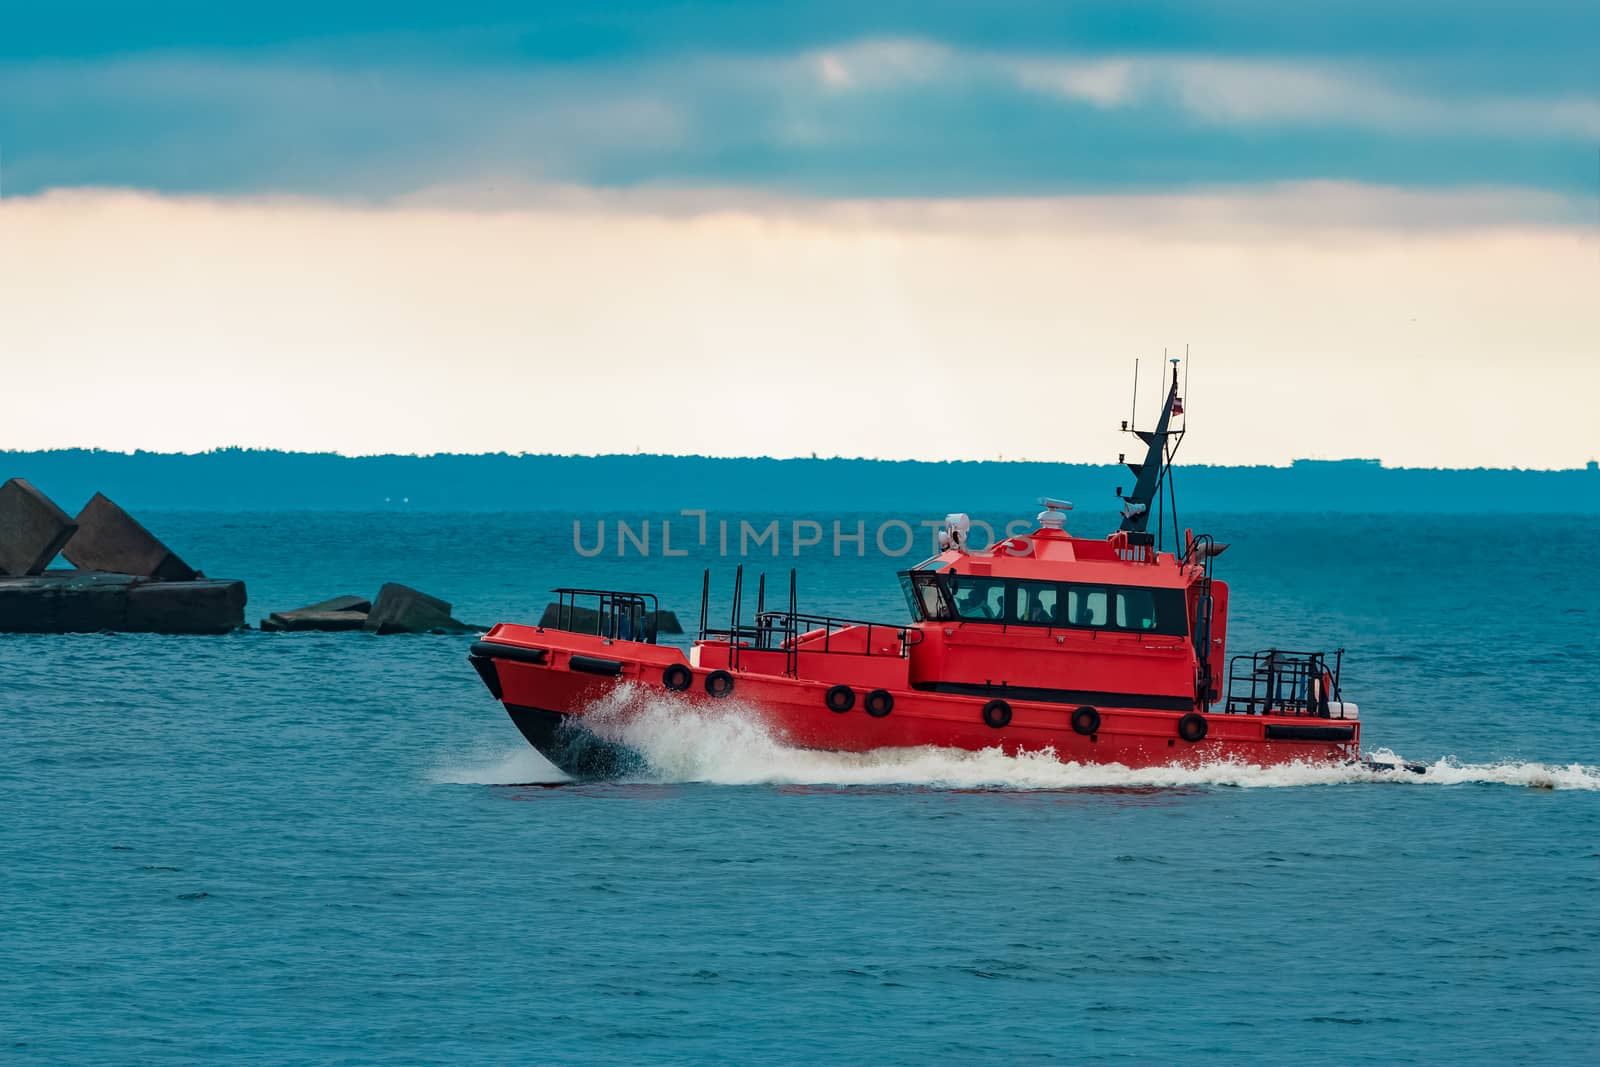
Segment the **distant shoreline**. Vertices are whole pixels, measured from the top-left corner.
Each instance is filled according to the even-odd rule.
[[[338,452],[225,446],[199,451],[126,450],[94,448],[0,449],[0,463],[16,458],[83,459],[248,459],[326,460],[360,462],[477,460],[482,461],[698,461],[723,463],[826,464],[854,464],[892,466],[963,467],[1060,466],[1093,470],[1115,465],[1018,458],[929,460],[836,456],[709,455],[642,452],[591,453],[505,452],[368,453],[352,454]],[[1593,459],[1580,466],[1555,468],[1491,467],[1413,467],[1389,465],[1379,458],[1357,457],[1324,458],[1300,457],[1283,464],[1196,464],[1194,469],[1240,470],[1280,470],[1326,468],[1395,471],[1557,473],[1598,469]]]
[[[1024,461],[907,461],[860,459],[721,458],[646,454],[586,456],[479,454],[357,456],[237,449],[188,454],[70,450],[0,452],[0,480],[20,475],[72,510],[101,490],[128,507],[194,510],[339,510],[672,512],[681,509],[762,509],[775,512],[1018,509],[1044,494],[1065,495],[1084,511],[1109,512],[1117,507],[1115,488],[1131,488],[1132,476],[1125,466]],[[1600,514],[1600,472],[1591,467],[1560,470],[1389,468],[1372,460],[1297,461],[1291,466],[1181,466],[1175,473],[1180,509],[1211,512],[1341,512]]]

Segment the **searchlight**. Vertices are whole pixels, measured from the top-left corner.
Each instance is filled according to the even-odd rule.
[[[965,555],[969,551],[967,547],[971,525],[969,516],[964,513],[950,513],[945,517],[943,529],[939,532],[939,542],[941,551],[956,550]]]

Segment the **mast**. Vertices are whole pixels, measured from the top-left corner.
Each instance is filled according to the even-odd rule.
[[[1132,492],[1126,495],[1118,494],[1123,501],[1122,520],[1119,529],[1123,531],[1144,532],[1148,524],[1151,506],[1163,488],[1171,456],[1169,440],[1182,437],[1183,429],[1171,429],[1171,418],[1176,407],[1181,415],[1177,359],[1172,359],[1172,380],[1155,429],[1151,431],[1129,430],[1148,446],[1144,462],[1126,464],[1137,480]]]

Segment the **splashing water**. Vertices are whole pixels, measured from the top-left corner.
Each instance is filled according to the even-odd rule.
[[[480,752],[463,756],[435,769],[429,777],[437,784],[466,785],[507,785],[562,782],[567,778],[530,746],[524,746],[491,754]]]
[[[1007,756],[998,748],[973,751],[929,746],[879,749],[863,753],[828,752],[790,747],[774,737],[751,709],[732,698],[713,707],[687,705],[625,686],[617,688],[588,710],[584,722],[598,735],[627,745],[642,755],[650,769],[637,780],[666,783],[696,782],[723,785],[804,785],[911,786],[945,789],[1046,790],[1125,787],[1168,788],[1215,786],[1266,788],[1384,782],[1400,784],[1500,784],[1543,789],[1600,790],[1600,768],[1576,764],[1560,766],[1518,761],[1465,765],[1449,756],[1427,765],[1421,774],[1402,769],[1407,760],[1385,748],[1369,753],[1371,760],[1397,768],[1379,771],[1359,764],[1292,763],[1266,767],[1230,761],[1136,769],[1119,764],[1061,762],[1052,749]],[[565,777],[530,748],[520,748],[472,765],[438,770],[432,778],[442,784],[519,784],[560,781]]]

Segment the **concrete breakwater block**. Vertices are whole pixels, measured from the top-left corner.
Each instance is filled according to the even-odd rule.
[[[80,569],[123,573],[169,581],[192,581],[198,574],[139,523],[103,494],[97,493],[77,516],[77,530],[62,550],[62,555]]]
[[[23,633],[61,633],[121,630],[125,627],[128,596],[134,584],[142,580],[134,576],[65,570],[49,570],[38,576],[0,579],[0,632]]]
[[[460,622],[451,617],[451,607],[449,603],[398,583],[386,583],[380,590],[367,617],[364,629],[381,634],[438,632],[453,633],[471,632],[478,628]]]
[[[599,614],[596,609],[570,605],[565,609],[558,603],[550,603],[545,608],[538,625],[543,628],[562,629],[578,633],[595,633],[599,624]],[[675,612],[663,609],[657,611],[655,634],[679,634],[684,633]]]
[[[39,575],[79,528],[77,524],[51,500],[23,478],[13,478],[0,485],[0,575],[9,576]]]
[[[347,595],[284,612],[274,612],[260,622],[262,631],[347,631],[363,629],[372,607],[371,601],[352,595]]]
[[[194,581],[152,581],[135,585],[130,592],[127,603],[126,631],[172,634],[220,634],[243,628],[246,593],[243,581],[198,580]]]
[[[155,582],[135,575],[75,570],[48,570],[38,576],[0,579],[0,632],[43,633],[70,633],[109,631],[184,634],[219,634],[242,628],[246,586],[240,581]]]

